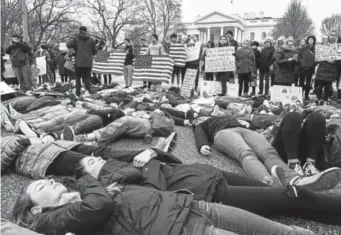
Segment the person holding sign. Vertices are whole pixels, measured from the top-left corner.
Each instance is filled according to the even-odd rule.
[[[335,60],[326,60],[328,61],[323,61],[319,62],[319,66],[316,73],[317,91],[317,95],[318,99],[322,99],[326,101],[328,101],[330,93],[332,89],[332,83],[337,80],[338,70],[338,66]],[[328,44],[337,43],[336,31],[332,31],[329,36],[328,39]]]
[[[250,47],[250,43],[247,39],[243,43],[242,48],[239,49],[236,53],[236,69],[238,74],[239,84],[239,91],[237,95],[242,96],[243,93],[245,97],[246,96],[248,95],[249,88],[249,84],[251,80],[252,76],[255,76],[256,69],[256,65],[255,56],[253,51]]]
[[[229,82],[229,72],[220,72],[218,73],[217,74],[217,80],[221,82],[222,90],[222,94],[221,92],[220,96],[225,96],[227,91],[227,86],[226,84],[228,80]],[[218,47],[227,47],[229,46],[228,41],[226,36],[221,36],[220,41],[218,45]]]
[[[202,63],[204,63],[203,67],[203,71],[205,71],[205,60],[207,53],[206,49],[214,48],[214,42],[212,41],[208,41],[207,43],[207,47],[203,49],[202,58],[201,56]],[[212,81],[213,81],[214,77],[214,73],[210,72],[206,72],[205,75],[205,80]]]
[[[5,51],[5,53],[10,55],[10,57],[12,64],[13,69],[16,76],[20,84],[20,88],[22,91],[31,90],[33,85],[31,77],[30,62],[30,52],[31,48],[30,47],[27,43],[23,42],[20,41],[19,36],[20,35],[13,35],[12,38],[12,43]]]
[[[175,78],[176,76],[177,82],[177,87],[181,86],[180,85],[180,75],[181,67],[177,66],[174,65],[173,70],[173,72],[171,82],[171,86],[173,86]],[[177,43],[177,36],[174,32],[170,37],[171,43]]]
[[[46,82],[51,83],[53,82],[51,76],[50,72],[50,68],[49,66],[51,58],[49,52],[46,50],[48,49],[47,45],[41,45],[37,51],[35,52],[34,57],[35,58],[41,57],[45,57],[46,65],[45,63],[46,69],[46,74],[40,75],[39,76],[39,84],[45,83]],[[37,61],[35,60],[34,60],[36,65]]]
[[[274,85],[284,85],[291,86],[292,84],[295,80],[295,69],[294,65],[299,62],[298,61],[298,55],[296,51],[294,49],[294,42],[292,39],[288,39],[285,43],[287,47],[282,47],[284,48],[278,50],[275,54],[275,60],[277,67],[275,78]]]

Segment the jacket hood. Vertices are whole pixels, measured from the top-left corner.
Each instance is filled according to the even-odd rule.
[[[78,39],[82,40],[86,40],[91,37],[85,32],[80,32],[77,36]]]
[[[316,37],[313,35],[309,35],[311,36],[308,36],[306,40],[306,44],[308,45],[308,42],[311,37],[314,41],[313,45],[315,46],[316,42]]]
[[[281,42],[282,40],[283,44],[285,44],[286,38],[284,36],[280,36],[276,41],[276,47],[277,47],[280,40]]]
[[[270,43],[270,47],[274,46],[273,45],[273,40],[270,38],[268,38],[264,41],[264,45],[267,41],[268,42]]]

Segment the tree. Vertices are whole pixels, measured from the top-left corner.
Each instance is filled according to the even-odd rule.
[[[91,21],[94,25],[99,33],[100,33],[99,37],[105,41],[112,41],[112,47],[115,48],[120,45],[117,45],[117,40],[120,33],[124,28],[129,26],[136,25],[139,21],[138,17],[138,13],[141,9],[138,0],[115,0],[111,1],[105,0],[86,0],[84,6],[85,7],[90,10],[91,16]]]
[[[274,29],[274,37],[277,38],[281,36],[289,37],[290,35],[295,40],[300,40],[309,35],[312,34],[315,28],[312,20],[309,16],[306,7],[303,5],[302,0],[291,0],[286,11],[284,15],[277,24]]]
[[[322,34],[325,35],[329,35],[329,33],[333,30],[335,30],[340,37],[341,35],[341,14],[335,14],[330,17],[325,18],[322,22],[321,31]]]
[[[129,38],[130,39],[137,45],[139,45],[141,41],[141,39],[146,37],[147,36],[149,32],[148,28],[144,25],[140,25],[142,26],[136,26],[132,28],[128,29],[125,30],[125,37]]]
[[[4,45],[6,41],[6,36],[14,34],[19,34],[21,29],[19,26],[21,25],[20,19],[21,15],[21,8],[19,0],[1,0],[1,46],[5,46]]]
[[[141,17],[143,18],[144,22],[153,34],[161,35],[163,41],[167,37],[171,30],[175,28],[181,24],[181,0],[143,0],[142,3],[145,9],[142,13]]]

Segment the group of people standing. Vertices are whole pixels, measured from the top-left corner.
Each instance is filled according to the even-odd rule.
[[[315,73],[314,91],[319,99],[328,100],[332,89],[332,83],[339,80],[341,71],[341,61],[327,61],[315,62],[315,53],[316,37],[312,35],[302,40],[300,45],[295,48],[295,42],[293,38],[279,37],[275,43],[272,39],[266,39],[263,47],[259,50],[260,44],[256,41],[251,42],[245,39],[239,49],[238,44],[233,38],[232,32],[228,32],[226,36],[221,36],[220,41],[217,45],[218,47],[231,46],[235,47],[236,72],[239,80],[239,96],[249,96],[249,87],[251,84],[252,90],[251,95],[256,95],[257,78],[259,73],[259,95],[269,95],[270,80],[272,85],[286,85],[290,86],[293,84],[302,87],[305,99],[309,99],[309,94],[312,88],[312,78]],[[217,81],[221,81],[222,87],[222,95],[226,95],[226,82],[233,76],[233,72],[221,72],[216,74]],[[336,31],[332,31],[324,43],[329,44],[336,43],[340,43],[341,39],[337,37]],[[213,73],[205,73],[206,80],[213,80]],[[209,41],[205,48],[211,48],[215,46],[215,42]],[[204,49],[201,58],[204,63],[206,54]]]

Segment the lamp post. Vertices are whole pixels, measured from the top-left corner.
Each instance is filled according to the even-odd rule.
[[[26,0],[21,0],[22,6],[21,4],[22,14],[23,30],[23,38],[24,42],[29,42],[28,25],[28,13],[27,9]]]

